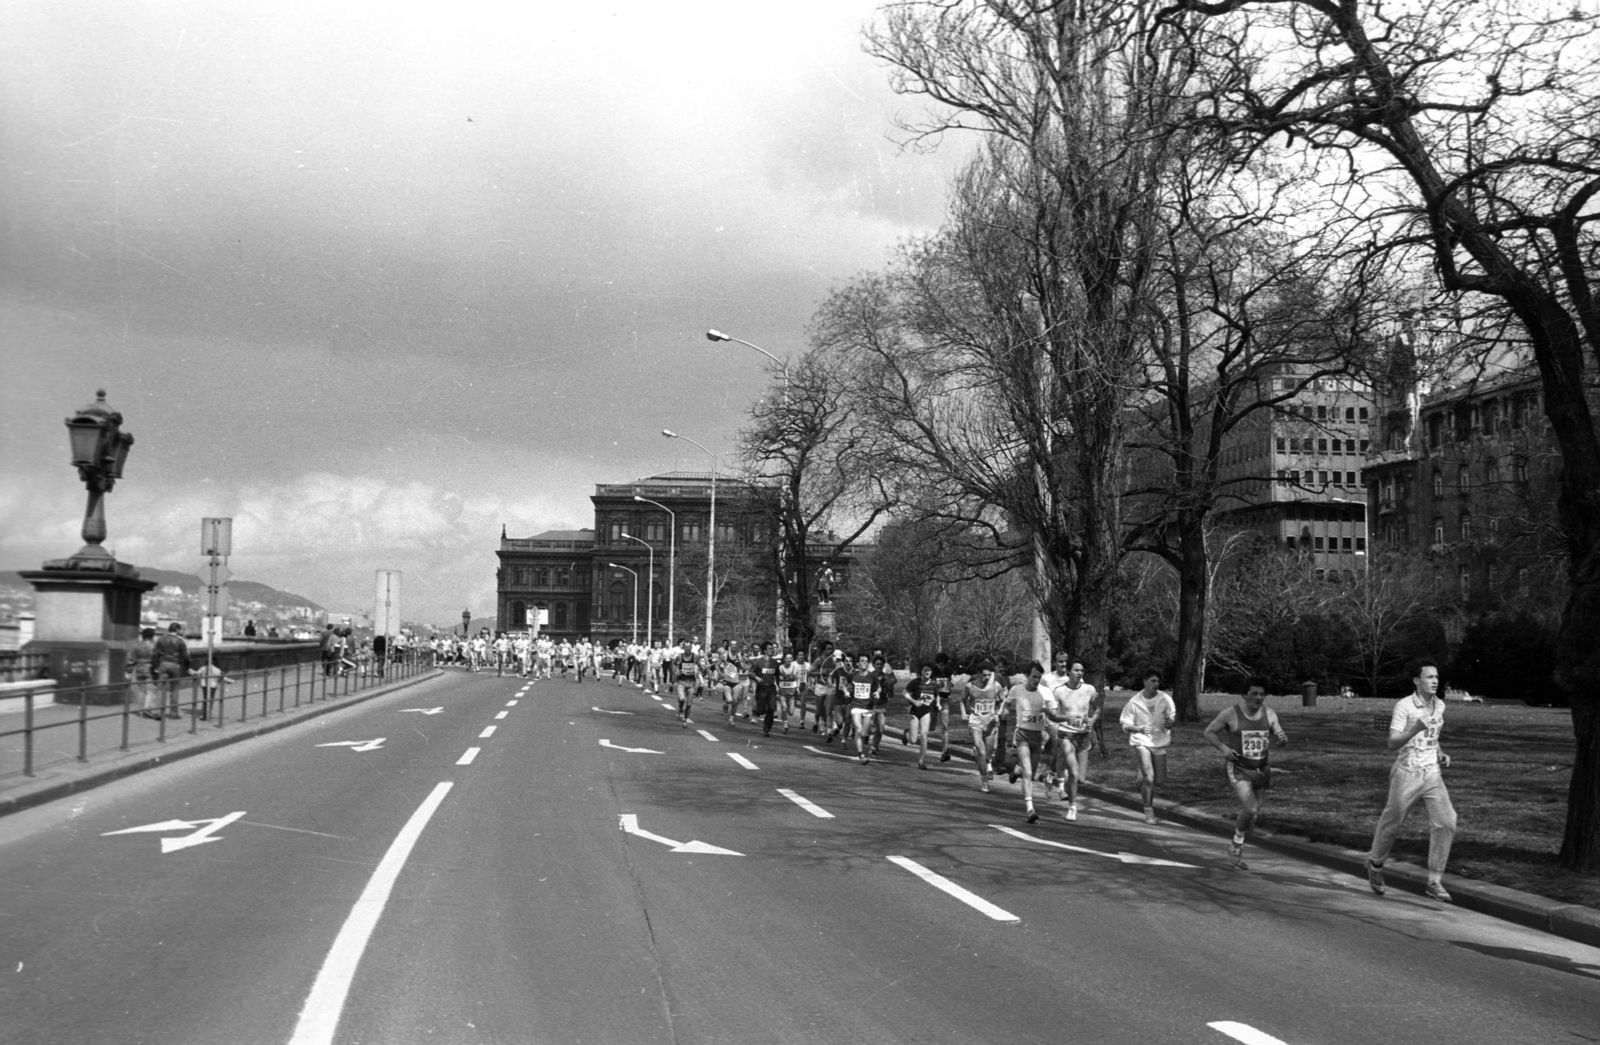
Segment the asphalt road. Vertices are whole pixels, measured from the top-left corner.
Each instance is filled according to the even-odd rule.
[[[300,725],[0,820],[0,1042],[404,1045],[410,1043],[980,1042],[1522,1043],[1600,1041],[1600,950],[1400,893],[1374,899],[1362,881],[1256,850],[1249,873],[1227,867],[1220,840],[1095,804],[1073,825],[1052,810],[1030,827],[1012,790],[986,795],[959,761],[919,773],[908,750],[891,741],[881,761],[862,767],[803,733],[765,738],[746,722],[731,728],[707,707],[693,730],[633,686],[537,682],[456,673]]]

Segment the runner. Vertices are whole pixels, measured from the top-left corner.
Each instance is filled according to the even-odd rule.
[[[856,670],[847,673],[849,688],[849,713],[854,734],[855,746],[860,764],[868,765],[869,759],[864,741],[871,724],[876,696],[881,683],[881,674],[875,669],[869,656],[863,653],[858,659]]]
[[[813,718],[812,733],[819,733],[828,724],[834,686],[831,674],[834,663],[832,644],[825,641],[811,661],[807,671],[812,697]],[[804,713],[802,709],[801,728],[804,729]]]
[[[779,695],[782,702],[783,720],[783,731],[788,734],[791,722],[797,704],[801,715],[801,728],[804,729],[804,713],[805,709],[804,696],[806,665],[804,661],[798,661],[792,652],[785,652],[779,671]]]
[[[1450,766],[1450,758],[1439,746],[1438,739],[1443,727],[1444,702],[1438,698],[1439,670],[1431,660],[1421,660],[1413,666],[1414,693],[1396,703],[1391,716],[1387,744],[1388,748],[1399,752],[1390,774],[1388,799],[1376,827],[1367,865],[1369,884],[1375,894],[1385,894],[1382,868],[1400,828],[1414,803],[1423,800],[1430,824],[1426,896],[1439,902],[1450,903],[1452,898],[1441,882],[1458,820],[1440,770]]]
[[[983,662],[961,688],[954,704],[963,709],[969,729],[980,778],[980,791],[990,792],[989,780],[994,776],[992,736],[999,731],[999,699],[1003,689],[1002,684],[995,678],[993,666]]]
[[[676,664],[674,686],[681,726],[686,728],[693,723],[690,716],[691,704],[694,697],[694,688],[697,683],[699,674],[699,653],[692,636]]]
[[[871,754],[878,757],[885,732],[888,706],[895,691],[896,676],[894,671],[888,664],[882,652],[875,652],[872,668],[877,678],[877,686],[873,698],[871,721],[872,739]]]
[[[511,644],[509,637],[503,632],[498,634],[493,643],[494,657],[497,677],[502,677],[506,668],[510,666]]]
[[[1069,821],[1075,821],[1079,814],[1077,799],[1079,787],[1086,777],[1089,752],[1094,740],[1094,729],[1101,715],[1100,697],[1095,687],[1085,682],[1083,663],[1070,659],[1066,682],[1055,687],[1052,695],[1057,710],[1066,719],[1058,728],[1057,773],[1063,782],[1063,797],[1069,804],[1064,817]]]
[[[1046,722],[1064,720],[1048,704],[1046,696],[1038,687],[1045,670],[1042,665],[1035,661],[1030,663],[1023,684],[1012,686],[1002,703],[1015,713],[1016,726],[1013,735],[1013,746],[1023,785],[1026,819],[1030,824],[1040,819],[1033,802],[1033,768],[1044,756]]]
[[[779,697],[779,662],[771,655],[775,644],[769,640],[760,644],[759,655],[752,659],[750,668],[754,698],[754,716],[761,718],[764,736],[770,736]]]
[[[1153,804],[1158,759],[1164,765],[1167,747],[1171,741],[1170,729],[1176,718],[1175,705],[1169,695],[1159,690],[1160,672],[1150,671],[1144,676],[1144,688],[1132,696],[1122,710],[1119,722],[1140,762],[1139,788],[1143,804],[1146,824],[1158,823]]]
[[[937,703],[929,723],[930,727],[937,731],[941,741],[940,762],[948,762],[951,758],[949,735],[950,720],[953,713],[951,698],[953,690],[952,670],[948,655],[942,651],[935,655],[933,666],[933,677]]]
[[[929,662],[920,666],[918,676],[908,683],[905,693],[909,706],[909,716],[905,736],[907,744],[914,743],[919,747],[918,769],[927,770],[926,759],[929,735],[939,715],[937,683],[934,678],[935,666]]]
[[[1240,808],[1228,854],[1231,865],[1241,870],[1248,869],[1243,853],[1243,846],[1259,812],[1262,793],[1270,787],[1271,771],[1269,763],[1270,746],[1287,744],[1288,739],[1274,711],[1265,707],[1266,689],[1260,680],[1251,680],[1241,703],[1222,710],[1204,732],[1205,740],[1224,754],[1226,777],[1239,799]]]
[[[573,653],[573,645],[564,637],[555,649],[555,664],[563,678],[568,676]]]
[[[576,676],[576,681],[580,683],[584,681],[584,677],[590,666],[593,655],[593,650],[587,637],[581,637],[574,648],[574,664]]]
[[[736,694],[741,675],[739,666],[733,653],[725,643],[717,655],[714,683],[715,692],[721,699],[722,709],[729,726],[734,725],[734,716],[736,709]]]

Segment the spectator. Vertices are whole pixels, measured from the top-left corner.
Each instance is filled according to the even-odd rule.
[[[169,718],[179,718],[178,680],[189,675],[190,669],[190,656],[188,646],[182,635],[182,624],[173,621],[166,633],[155,639],[152,649],[151,662],[152,678],[158,681],[161,691],[161,707],[152,712],[145,712],[147,717],[160,718],[163,714]]]

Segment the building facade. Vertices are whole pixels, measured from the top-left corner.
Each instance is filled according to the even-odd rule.
[[[526,538],[510,538],[503,530],[498,551],[497,630],[525,631],[528,610],[545,610],[547,621],[540,630],[558,639],[586,636],[598,641],[703,637],[707,559],[711,544],[712,474],[674,471],[629,482],[597,484],[593,495],[594,527],[572,531],[549,531]],[[716,620],[714,637],[749,641],[776,636],[782,624],[773,580],[775,489],[719,476],[716,483]],[[851,555],[832,560],[836,589],[848,584]],[[808,552],[807,569],[819,569],[831,548],[821,543]]]
[[[1261,410],[1227,438],[1218,472],[1223,492],[1215,517],[1228,525],[1258,531],[1280,545],[1308,552],[1318,573],[1355,570],[1368,547],[1365,481],[1374,400],[1369,384],[1350,377],[1317,378],[1275,411]],[[1286,374],[1273,378],[1278,393],[1293,390],[1303,379]]]

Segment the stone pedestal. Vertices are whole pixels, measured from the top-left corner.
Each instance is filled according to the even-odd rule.
[[[105,557],[48,561],[41,570],[20,573],[36,589],[36,620],[34,637],[23,650],[49,653],[48,675],[58,683],[58,702],[109,704],[122,702],[130,654],[138,644],[142,595],[157,586],[155,582],[142,580],[134,567]],[[74,693],[71,689],[84,686],[102,687]]]
[[[831,601],[819,601],[816,613],[816,631],[818,636],[832,641],[836,641],[836,619],[834,605]]]

